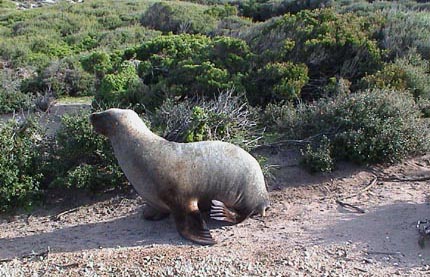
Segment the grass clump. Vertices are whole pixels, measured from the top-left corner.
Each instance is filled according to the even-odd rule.
[[[184,2],[157,2],[150,6],[143,15],[141,21],[144,26],[161,31],[165,33],[172,32],[176,34],[183,33],[198,34],[196,33],[207,34],[215,30],[217,22],[217,16],[219,12],[216,14],[214,8],[207,9],[209,8],[207,6]]]
[[[233,95],[231,91],[222,93],[214,99],[210,100],[188,100],[180,102],[176,102],[172,99],[168,100],[149,117],[152,127],[162,136],[169,140],[180,142],[192,142],[206,140],[221,140],[237,144],[249,150],[256,146],[259,133],[257,129],[257,117],[255,111],[246,102],[243,97]]]

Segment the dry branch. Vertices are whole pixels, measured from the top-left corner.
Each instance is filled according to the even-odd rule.
[[[41,257],[46,258],[48,255],[50,251],[50,250],[49,246],[48,249],[42,252],[38,253],[33,253],[25,255],[15,258],[11,258],[1,259],[0,262],[1,263],[13,261],[15,259],[23,259],[30,258]]]
[[[362,209],[354,205],[340,201],[341,200],[336,200],[336,203],[345,208],[350,208],[360,213],[365,213],[365,210]]]
[[[340,198],[344,200],[347,199],[352,198],[362,193],[367,191],[371,188],[376,184],[377,184],[378,179],[376,176],[367,186],[357,192],[357,193],[347,196]]]
[[[376,251],[367,251],[365,252],[369,255],[402,255],[403,257],[403,254],[402,253],[398,251],[394,252],[390,252]]]
[[[379,180],[386,182],[421,182],[430,180],[430,176],[421,176],[423,177],[406,178],[392,177],[388,177],[382,178]]]
[[[52,220],[57,221],[61,219],[61,217],[67,214],[69,214],[77,211],[80,208],[72,208],[74,209],[67,210],[56,215],[51,218]]]

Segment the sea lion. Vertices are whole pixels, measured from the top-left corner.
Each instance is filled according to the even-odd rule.
[[[252,214],[258,213],[264,216],[269,203],[269,199],[263,175],[259,163],[248,153],[239,147],[229,143],[218,141],[206,141],[190,143],[179,143],[168,141],[150,131],[145,124],[134,111],[123,109],[111,109],[89,115],[94,130],[110,139],[116,157],[127,178],[136,190],[150,206],[144,211],[144,218],[156,220],[172,214],[179,233],[185,238],[203,245],[211,245],[215,243],[202,216],[201,211],[210,211],[210,217],[216,220],[222,220],[232,223],[238,223],[244,220]]]

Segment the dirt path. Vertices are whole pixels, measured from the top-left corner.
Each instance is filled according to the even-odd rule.
[[[335,174],[311,176],[296,166],[297,161],[291,153],[274,154],[271,160],[281,166],[271,187],[272,206],[266,219],[252,218],[236,226],[222,226],[210,221],[212,233],[218,244],[211,247],[201,247],[188,242],[179,236],[171,219],[155,222],[141,220],[142,201],[135,197],[115,197],[88,203],[77,198],[77,208],[61,216],[56,215],[75,206],[52,205],[34,212],[30,216],[22,215],[11,218],[0,218],[0,259],[16,258],[11,261],[0,263],[0,276],[44,275],[49,276],[102,276],[111,275],[119,276],[286,276],[292,275],[337,276],[390,276],[394,274],[404,275],[423,276],[430,274],[430,244],[423,248],[418,245],[419,238],[415,225],[418,220],[430,218],[430,207],[427,200],[430,189],[430,182],[398,182],[378,181],[366,190],[362,190],[378,175],[403,177],[430,176],[430,157],[415,158],[394,167],[366,169],[342,165]],[[364,209],[364,213],[342,207],[334,201],[341,197],[342,201]],[[33,253],[42,254],[49,248],[49,253],[33,257],[17,258]]]

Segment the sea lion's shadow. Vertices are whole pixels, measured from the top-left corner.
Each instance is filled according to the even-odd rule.
[[[110,221],[83,224],[61,228],[37,234],[8,238],[4,238],[0,239],[0,259],[14,258],[29,254],[33,252],[37,253],[44,251],[49,247],[51,252],[72,252],[92,249],[107,248],[142,246],[157,244],[184,245],[192,245],[192,243],[182,238],[177,231],[174,223],[171,217],[158,221],[149,221],[142,219],[141,212],[137,212],[128,216],[114,219]]]
[[[165,219],[157,221],[150,221],[142,219],[142,210],[138,209],[135,213],[125,217],[118,218],[108,221],[83,224],[61,228],[37,234],[8,238],[0,238],[0,259],[16,258],[33,253],[43,252],[49,248],[51,252],[75,252],[85,250],[105,248],[130,247],[137,246],[147,246],[155,244],[182,245],[195,245],[195,244],[181,237],[178,232],[171,216]],[[210,229],[217,229],[231,224],[218,221],[212,220],[205,216],[205,219]]]

